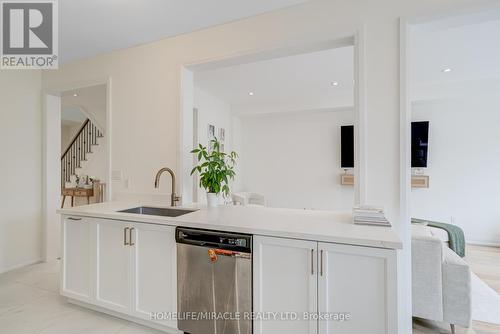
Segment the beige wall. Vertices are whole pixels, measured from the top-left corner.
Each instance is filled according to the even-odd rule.
[[[0,272],[6,271],[24,265],[40,261],[42,257],[42,125],[41,102],[41,71],[23,71],[5,70],[0,72],[0,143],[0,173],[2,177],[0,188]]]
[[[181,36],[80,61],[63,66],[59,71],[44,71],[43,86],[48,89],[57,88],[81,82],[93,82],[111,77],[112,129],[112,155],[113,169],[122,171],[129,178],[128,189],[120,185],[115,185],[115,192],[138,193],[157,193],[152,184],[154,172],[163,165],[177,167],[180,107],[180,72],[182,64],[197,62],[255,51],[327,40],[350,35],[364,25],[366,34],[366,100],[368,108],[367,146],[367,200],[376,204],[384,204],[388,210],[390,218],[394,220],[398,217],[399,185],[399,16],[427,13],[479,2],[475,0],[433,0],[411,1],[392,0],[376,1],[313,1],[306,4]],[[168,193],[169,185],[165,181],[159,192]]]
[[[408,229],[399,220],[399,120],[400,116],[399,85],[399,16],[420,15],[482,3],[495,3],[495,1],[467,0],[312,0],[305,4],[157,42],[100,56],[66,65],[58,71],[45,71],[43,77],[43,87],[56,88],[80,82],[91,82],[111,77],[112,129],[111,141],[113,169],[122,171],[129,176],[128,189],[121,185],[114,186],[115,192],[157,194],[153,186],[154,173],[161,166],[172,166],[178,168],[180,101],[180,81],[181,65],[264,50],[329,40],[351,35],[358,29],[364,28],[365,34],[367,127],[366,132],[367,202],[384,205],[397,230],[405,236],[405,244],[409,246],[408,234],[402,232]],[[407,252],[400,263],[409,277],[409,256]],[[164,181],[159,192],[168,193],[169,183]],[[407,330],[409,323],[409,307],[403,318]],[[410,287],[408,277],[400,295]]]

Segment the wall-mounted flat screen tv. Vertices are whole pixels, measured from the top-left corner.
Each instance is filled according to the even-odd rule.
[[[429,127],[429,121],[421,121],[417,122],[411,122],[411,164],[412,168],[427,168],[428,147]]]
[[[347,126],[341,126],[341,168],[354,168],[354,127],[352,124]]]

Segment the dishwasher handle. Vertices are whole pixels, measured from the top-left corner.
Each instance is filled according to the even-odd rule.
[[[249,261],[252,257],[250,253],[245,253],[227,250],[221,249],[208,248],[208,256],[211,262],[216,262],[218,258],[218,256],[224,256],[243,259],[248,259]]]

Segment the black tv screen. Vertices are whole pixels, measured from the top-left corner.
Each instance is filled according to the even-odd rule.
[[[411,122],[411,164],[412,168],[427,168],[428,145],[429,121],[420,121],[418,122]]]
[[[353,124],[348,126],[341,126],[341,168],[354,168],[354,128]]]

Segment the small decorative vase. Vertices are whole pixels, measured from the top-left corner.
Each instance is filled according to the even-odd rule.
[[[219,198],[218,194],[214,193],[207,193],[207,206],[210,207],[217,207],[219,202]]]

